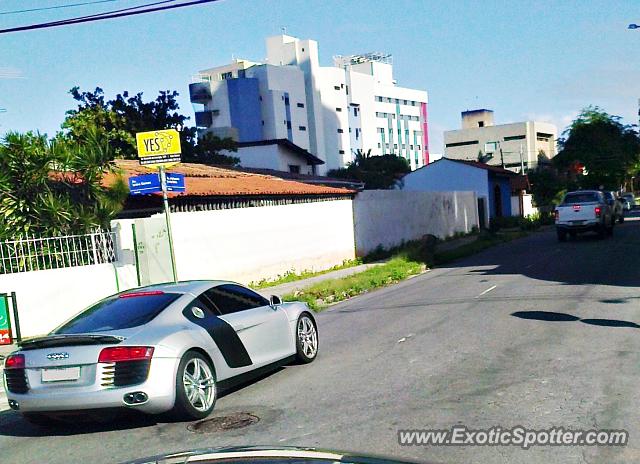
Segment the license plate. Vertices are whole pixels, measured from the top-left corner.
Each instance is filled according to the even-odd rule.
[[[80,375],[80,368],[78,365],[77,367],[59,368],[52,368],[42,369],[42,382],[51,382],[70,381],[74,381],[79,379]]]
[[[578,225],[580,225],[584,223],[584,221],[582,220],[575,220],[570,222],[573,224]]]

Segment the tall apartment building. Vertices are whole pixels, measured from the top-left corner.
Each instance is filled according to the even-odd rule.
[[[537,167],[538,155],[542,153],[549,158],[556,156],[557,129],[555,125],[546,122],[532,121],[498,125],[494,125],[494,114],[492,110],[481,109],[462,112],[462,128],[458,130],[444,131],[445,154],[446,158],[478,161],[480,155],[485,158],[489,156],[488,164],[501,166],[519,172],[523,166],[527,169]]]
[[[334,58],[334,66],[319,66],[318,42],[282,35],[266,38],[267,57],[264,63],[236,60],[231,64],[201,71],[190,87],[191,100],[196,108],[196,125],[203,132],[211,132],[220,136],[229,136],[242,143],[281,139],[286,139],[316,156],[326,163],[320,167],[320,173],[343,166],[353,159],[357,150],[370,151],[372,155],[394,154],[405,157],[413,170],[429,162],[428,145],[427,92],[397,86],[393,76],[391,56],[382,54],[368,54]]]

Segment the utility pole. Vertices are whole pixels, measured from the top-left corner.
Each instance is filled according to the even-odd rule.
[[[501,145],[500,146],[500,152],[501,162],[501,166],[504,170],[505,166],[504,162],[503,151]]]

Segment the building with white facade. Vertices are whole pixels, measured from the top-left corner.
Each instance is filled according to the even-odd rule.
[[[334,66],[319,66],[317,42],[283,35],[266,38],[267,57],[264,63],[236,60],[231,64],[201,71],[190,89],[191,100],[196,108],[196,124],[200,130],[224,137],[229,136],[241,143],[269,140],[286,139],[325,162],[317,167],[319,173],[342,167],[353,159],[358,150],[375,155],[394,154],[406,158],[414,170],[429,161],[427,111],[427,92],[397,86],[393,76],[391,56],[382,54],[369,54],[334,58]]]
[[[481,158],[489,164],[503,167],[519,172],[523,166],[525,170],[536,167],[538,162],[538,155],[543,154],[549,159],[556,155],[557,127],[550,123],[534,121],[495,125],[493,111],[484,109],[462,112],[462,128],[458,130],[444,131],[445,152],[444,156],[451,159],[457,159],[477,161]]]

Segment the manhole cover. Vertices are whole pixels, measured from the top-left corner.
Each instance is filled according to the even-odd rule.
[[[209,433],[221,431],[238,429],[246,427],[259,422],[259,417],[249,413],[243,412],[228,415],[210,418],[192,424],[187,427],[190,431],[198,433]]]

